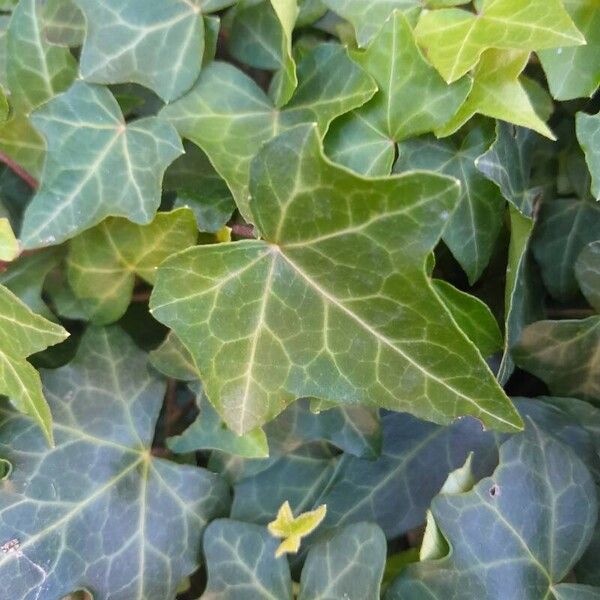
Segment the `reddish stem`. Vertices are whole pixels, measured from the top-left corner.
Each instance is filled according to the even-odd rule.
[[[0,151],[0,162],[4,163],[11,170],[33,189],[37,189],[40,183],[25,169],[6,154]]]

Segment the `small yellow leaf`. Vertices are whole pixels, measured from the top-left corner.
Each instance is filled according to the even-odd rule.
[[[286,501],[279,509],[276,519],[268,524],[268,530],[274,537],[283,538],[282,542],[276,551],[275,556],[278,557],[286,553],[296,553],[300,547],[301,539],[305,537],[315,530],[325,517],[326,513],[326,505],[321,505],[317,509],[303,513],[295,518],[288,501]]]
[[[16,239],[11,226],[7,218],[0,218],[0,260],[8,262],[12,261],[19,255],[20,251],[19,245]]]

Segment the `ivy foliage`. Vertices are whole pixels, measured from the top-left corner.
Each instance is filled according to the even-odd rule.
[[[255,600],[600,599],[600,87],[600,3],[591,0],[0,0],[0,600]]]

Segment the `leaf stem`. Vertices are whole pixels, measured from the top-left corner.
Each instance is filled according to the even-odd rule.
[[[0,151],[0,162],[4,163],[4,164],[18,176],[27,184],[34,190],[38,188],[39,184],[38,180],[34,177],[24,168],[3,152]]]

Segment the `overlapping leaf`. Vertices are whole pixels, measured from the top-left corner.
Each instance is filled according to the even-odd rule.
[[[40,316],[36,315],[11,292],[0,284],[0,393],[7,395],[18,410],[32,417],[43,431],[48,441],[52,442],[52,419],[49,408],[42,393],[42,387],[38,372],[25,360],[30,355],[43,350],[47,347],[61,342],[68,336],[67,332],[60,326],[50,322]]]
[[[500,464],[491,477],[482,480],[470,492],[459,494],[441,494],[432,502],[432,512],[438,525],[448,541],[452,552],[440,560],[425,561],[411,566],[398,578],[386,595],[387,600],[462,597],[484,597],[493,598],[522,597],[535,600],[551,597],[576,597],[561,594],[565,588],[575,587],[577,591],[589,591],[575,586],[560,584],[581,555],[591,537],[598,511],[597,494],[590,474],[575,453],[530,423],[526,432],[507,440],[500,449]]]
[[[578,257],[575,266],[575,273],[580,289],[590,304],[600,313],[600,240],[591,243],[584,248]]]
[[[476,350],[455,324],[433,290],[424,270],[425,258],[439,239],[445,222],[459,198],[456,181],[432,174],[416,173],[383,180],[365,180],[324,160],[316,127],[299,126],[268,144],[253,165],[252,209],[264,241],[250,241],[219,247],[199,247],[166,261],[161,268],[151,302],[154,316],[173,328],[191,352],[203,378],[208,397],[231,428],[241,434],[273,418],[298,396],[313,396],[344,403],[368,403],[411,412],[434,421],[445,422],[469,413],[490,426],[512,431],[520,426],[518,418]]]
[[[113,322],[122,316],[130,302],[136,276],[149,283],[154,284],[156,269],[170,255],[194,245],[197,238],[196,224],[193,213],[188,209],[183,208],[167,213],[158,213],[152,223],[140,226],[121,218],[109,218],[96,227],[85,232],[71,241],[67,261],[67,277],[72,289],[81,302],[85,311],[94,322],[103,324]]]
[[[583,113],[578,113],[576,119],[577,137],[585,153],[586,160],[592,177],[592,194],[597,200],[600,199],[600,113],[594,115],[590,115]]]
[[[215,168],[228,184],[243,216],[249,221],[254,221],[248,205],[249,168],[251,160],[263,144],[281,132],[299,123],[316,121],[322,134],[333,118],[363,104],[375,93],[376,88],[370,77],[351,61],[343,47],[331,44],[318,45],[298,66],[298,87],[291,101],[279,112],[272,102],[253,80],[231,65],[220,62],[213,63],[205,69],[191,92],[162,111],[161,115],[173,123],[181,135],[196,143],[205,151]],[[225,97],[220,91],[224,89],[231,90]]]
[[[580,320],[550,321],[540,321],[528,326],[523,332],[520,342],[513,354],[517,364],[546,382],[552,393],[556,395],[572,396],[600,403],[600,316],[594,316]]]
[[[37,111],[32,118],[35,125],[46,137],[48,152],[40,187],[25,213],[21,238],[25,248],[32,248],[59,243],[96,224],[108,216],[123,216],[139,224],[146,224],[152,220],[160,202],[160,184],[164,170],[182,151],[180,140],[172,126],[157,118],[151,117],[126,124],[116,100],[106,88],[77,81],[68,91],[50,101]]]
[[[448,86],[436,71],[424,58],[416,44],[411,26],[401,12],[395,10],[364,53],[354,55],[355,60],[375,79],[379,89],[374,98],[358,109],[334,121],[326,139],[325,148],[328,155],[334,160],[358,172],[373,176],[389,174],[396,154],[396,142],[437,129],[446,123],[463,103],[471,87],[471,80],[465,78]]]
[[[477,3],[477,13],[457,8],[440,9],[423,13],[417,26],[416,34],[420,44],[426,49],[429,59],[448,82],[457,80],[477,64],[482,53],[489,48],[530,51],[548,48],[577,46],[585,43],[585,38],[575,26],[559,0],[530,0],[524,3],[519,0],[483,0]]]
[[[502,226],[505,206],[505,201],[498,187],[477,169],[475,160],[488,149],[492,141],[489,132],[483,126],[472,129],[461,141],[447,140],[436,140],[432,138],[409,140],[399,145],[398,151],[399,155],[393,170],[398,173],[411,169],[427,169],[455,177],[461,182],[461,197],[457,208],[450,218],[443,235],[444,241],[468,275],[470,283],[474,283],[482,273],[489,261]]]
[[[44,374],[45,389],[55,417],[54,432],[56,447],[49,450],[29,420],[4,409],[0,435],[0,451],[14,466],[10,479],[0,482],[0,540],[10,543],[0,557],[0,572],[4,594],[14,600],[22,600],[41,594],[57,599],[84,587],[99,597],[109,597],[119,600],[162,600],[173,598],[181,579],[196,568],[201,534],[207,521],[226,512],[228,501],[227,487],[217,476],[199,468],[171,463],[151,456],[150,447],[165,385],[147,371],[146,358],[119,329],[90,330],[84,336],[76,358],[67,366]]]

